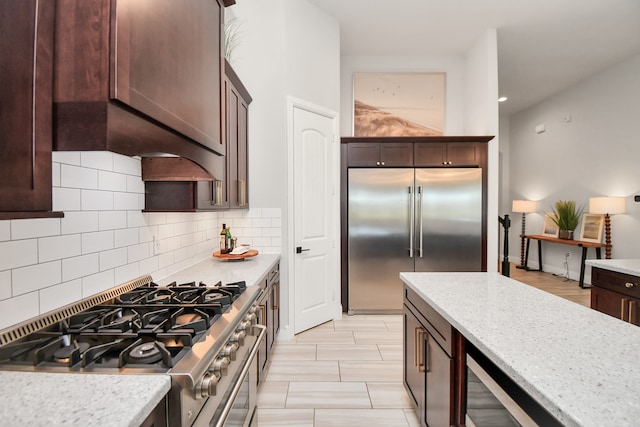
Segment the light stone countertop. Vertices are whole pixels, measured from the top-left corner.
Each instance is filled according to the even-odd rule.
[[[224,284],[245,280],[248,286],[258,285],[261,278],[265,276],[269,271],[280,259],[280,254],[262,254],[242,260],[224,260],[212,257],[184,269],[161,279],[156,281],[159,285],[167,285],[174,281],[179,284],[194,281],[202,281],[208,285],[215,285],[219,280]]]
[[[592,267],[596,267],[617,272],[636,276],[640,276],[640,259],[590,259],[585,261],[585,264]]]
[[[98,427],[111,426],[116,427],[139,426],[168,392],[171,386],[170,375],[122,375],[45,373],[35,372],[0,372],[0,425],[9,427],[18,426],[39,426],[46,427],[59,426]]]
[[[171,388],[171,377],[166,374],[132,375],[86,374],[0,371],[0,426],[7,426],[111,426],[116,427],[139,426]],[[248,286],[258,285],[260,281],[280,259],[280,254],[260,254],[242,261],[225,261],[212,257],[157,281],[161,286],[175,281],[182,283],[194,281],[214,285],[219,281],[227,283],[245,280]]]
[[[618,427],[637,426],[640,419],[640,328],[591,309],[574,303],[495,273],[400,273],[400,278],[500,368],[561,422],[568,426]]]

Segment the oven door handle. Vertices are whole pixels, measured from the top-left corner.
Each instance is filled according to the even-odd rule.
[[[234,386],[230,397],[226,403],[222,411],[219,419],[215,425],[215,427],[222,427],[226,421],[233,406],[233,404],[251,368],[253,359],[254,359],[260,347],[261,342],[264,340],[267,332],[267,327],[263,325],[257,324],[251,327],[262,329],[249,355],[246,363],[242,370],[238,380]]]

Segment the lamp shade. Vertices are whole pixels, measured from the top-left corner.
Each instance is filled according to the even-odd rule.
[[[536,212],[536,202],[529,200],[513,200],[512,205],[512,211],[519,213],[529,213]]]
[[[620,214],[626,212],[626,201],[624,197],[593,197],[589,199],[589,212],[596,214]]]

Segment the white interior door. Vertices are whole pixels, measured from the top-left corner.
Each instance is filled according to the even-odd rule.
[[[294,257],[293,291],[294,295],[294,333],[298,333],[333,319],[339,306],[339,276],[336,272],[340,254],[337,248],[335,209],[337,199],[335,169],[336,138],[334,134],[334,118],[294,105],[292,114],[293,122],[293,155]]]

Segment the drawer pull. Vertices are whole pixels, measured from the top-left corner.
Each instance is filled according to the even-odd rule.
[[[620,316],[621,320],[625,321],[625,305],[627,300],[624,298],[622,299],[621,300],[621,312]]]
[[[635,303],[635,301],[631,300],[629,302],[628,317],[627,321],[630,323],[633,323],[633,315]]]
[[[419,327],[415,327],[414,335],[415,343],[414,363],[418,373],[425,373],[425,368],[422,362],[422,357],[423,353],[422,348],[422,341],[423,343],[422,336],[427,332],[423,328]]]
[[[629,289],[634,287],[637,285],[634,283],[630,282],[626,282],[625,285],[625,287]]]

